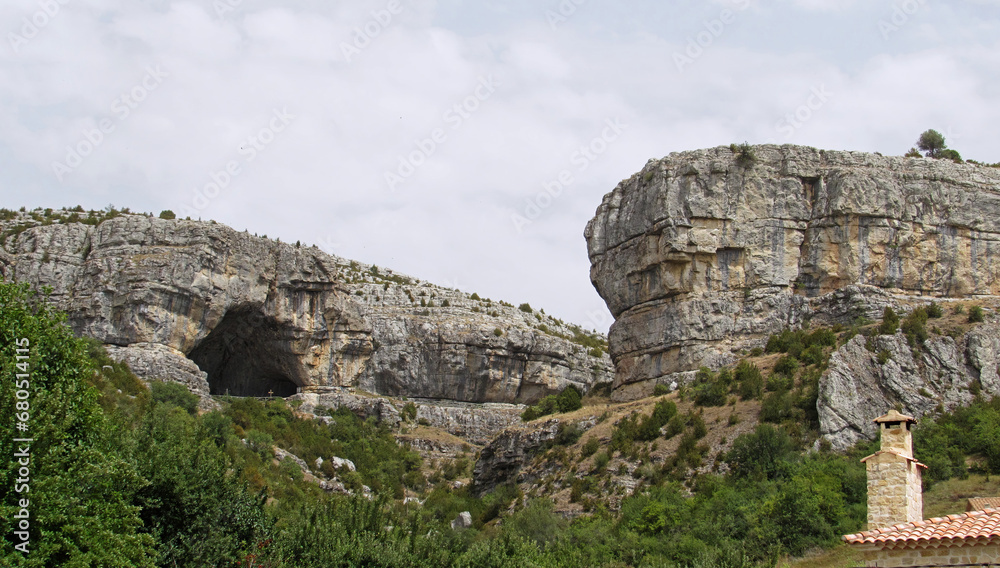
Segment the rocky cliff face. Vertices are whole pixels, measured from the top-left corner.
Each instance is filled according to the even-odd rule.
[[[1000,395],[1000,325],[991,323],[977,327],[956,339],[948,336],[932,336],[918,349],[911,348],[902,333],[873,337],[870,341],[858,334],[831,356],[828,370],[820,380],[817,408],[819,413],[821,434],[837,449],[845,449],[862,439],[875,439],[878,434],[872,417],[899,404],[908,414],[917,418],[934,413],[938,407],[948,410],[971,403],[977,388],[987,397]]]
[[[553,318],[422,282],[384,270],[324,254],[317,248],[285,244],[239,232],[216,223],[158,219],[140,215],[124,215],[90,225],[28,211],[1,222],[0,270],[5,278],[53,288],[52,299],[69,314],[73,329],[116,347],[111,353],[130,361],[141,375],[165,375],[182,381],[197,393],[265,396],[355,388],[378,394],[474,402],[525,403],[574,385],[586,392],[594,383],[610,381],[610,359],[593,355],[572,340],[574,329]]]
[[[741,350],[762,344],[767,335],[810,319],[825,323],[850,321],[858,316],[877,317],[883,306],[912,295],[961,297],[1000,292],[1000,170],[928,159],[910,159],[855,152],[822,151],[802,146],[754,146],[755,161],[741,164],[730,146],[679,153],[655,160],[607,194],[585,231],[592,266],[590,278],[616,318],[608,337],[615,366],[615,396],[625,399],[649,393],[657,381],[669,384],[702,365],[716,367],[733,362]]]

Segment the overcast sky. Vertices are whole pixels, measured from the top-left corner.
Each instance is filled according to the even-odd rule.
[[[612,320],[591,284],[583,230],[605,194],[651,159],[679,151],[746,141],[787,143],[900,155],[928,128],[936,128],[963,157],[1000,162],[1000,8],[997,1],[727,0],[706,1],[490,0],[372,0],[341,2],[322,0],[5,0],[0,6],[0,108],[0,207],[108,206],[158,213],[165,209],[292,242],[299,240],[330,252],[485,296],[545,308],[549,314],[604,331]]]

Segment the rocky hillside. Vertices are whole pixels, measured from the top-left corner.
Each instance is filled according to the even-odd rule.
[[[893,157],[857,152],[824,151],[806,147],[766,145],[742,148],[724,147],[678,153],[653,161],[606,195],[586,229],[592,281],[616,318],[608,337],[615,368],[615,397],[626,400],[651,393],[654,384],[687,380],[700,365],[716,368],[734,362],[745,349],[761,346],[769,334],[810,321],[823,324],[849,323],[860,317],[877,319],[886,305],[897,305],[915,297],[966,297],[997,294],[1000,289],[1000,169],[935,160]]]
[[[172,378],[206,398],[209,393],[252,396],[293,395],[298,391],[312,404],[333,406],[339,396],[353,396],[352,404],[365,406],[364,393],[470,403],[506,403],[501,428],[518,416],[517,404],[530,403],[572,385],[583,391],[612,379],[603,338],[523,305],[519,308],[327,254],[315,247],[285,243],[237,231],[218,223],[163,219],[115,212],[52,211],[4,212],[0,224],[0,272],[6,278],[52,288],[52,300],[68,313],[74,330],[108,344],[112,355],[127,362],[144,378]],[[420,411],[429,419],[455,423],[458,430],[485,421],[464,410],[449,413],[440,409],[441,403],[426,401]]]
[[[832,354],[827,372],[820,378],[817,405],[821,435],[831,442],[833,449],[844,450],[860,440],[876,439],[877,431],[871,417],[876,410],[897,407],[918,418],[969,405],[979,392],[987,398],[1000,395],[1000,326],[992,316],[989,323],[971,327],[957,323],[966,321],[965,316],[942,319],[930,321],[933,330],[923,342],[914,341],[902,332],[866,337],[857,334]],[[996,312],[997,304],[993,301],[992,312]]]

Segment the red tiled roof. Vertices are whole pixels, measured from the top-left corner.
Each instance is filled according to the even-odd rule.
[[[975,498],[968,498],[967,511],[972,511],[981,510],[989,508],[1000,508],[1000,497],[973,497]]]
[[[944,544],[972,539],[979,541],[1000,537],[1000,509],[987,509],[963,514],[957,514],[920,521],[900,524],[890,527],[862,532],[841,537],[849,544],[881,544],[886,547],[903,547],[911,545],[929,545]]]

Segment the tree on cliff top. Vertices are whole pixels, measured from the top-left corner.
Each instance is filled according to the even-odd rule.
[[[927,157],[938,158],[941,152],[947,148],[944,136],[935,130],[929,129],[921,134],[917,141],[917,147],[924,152]]]

